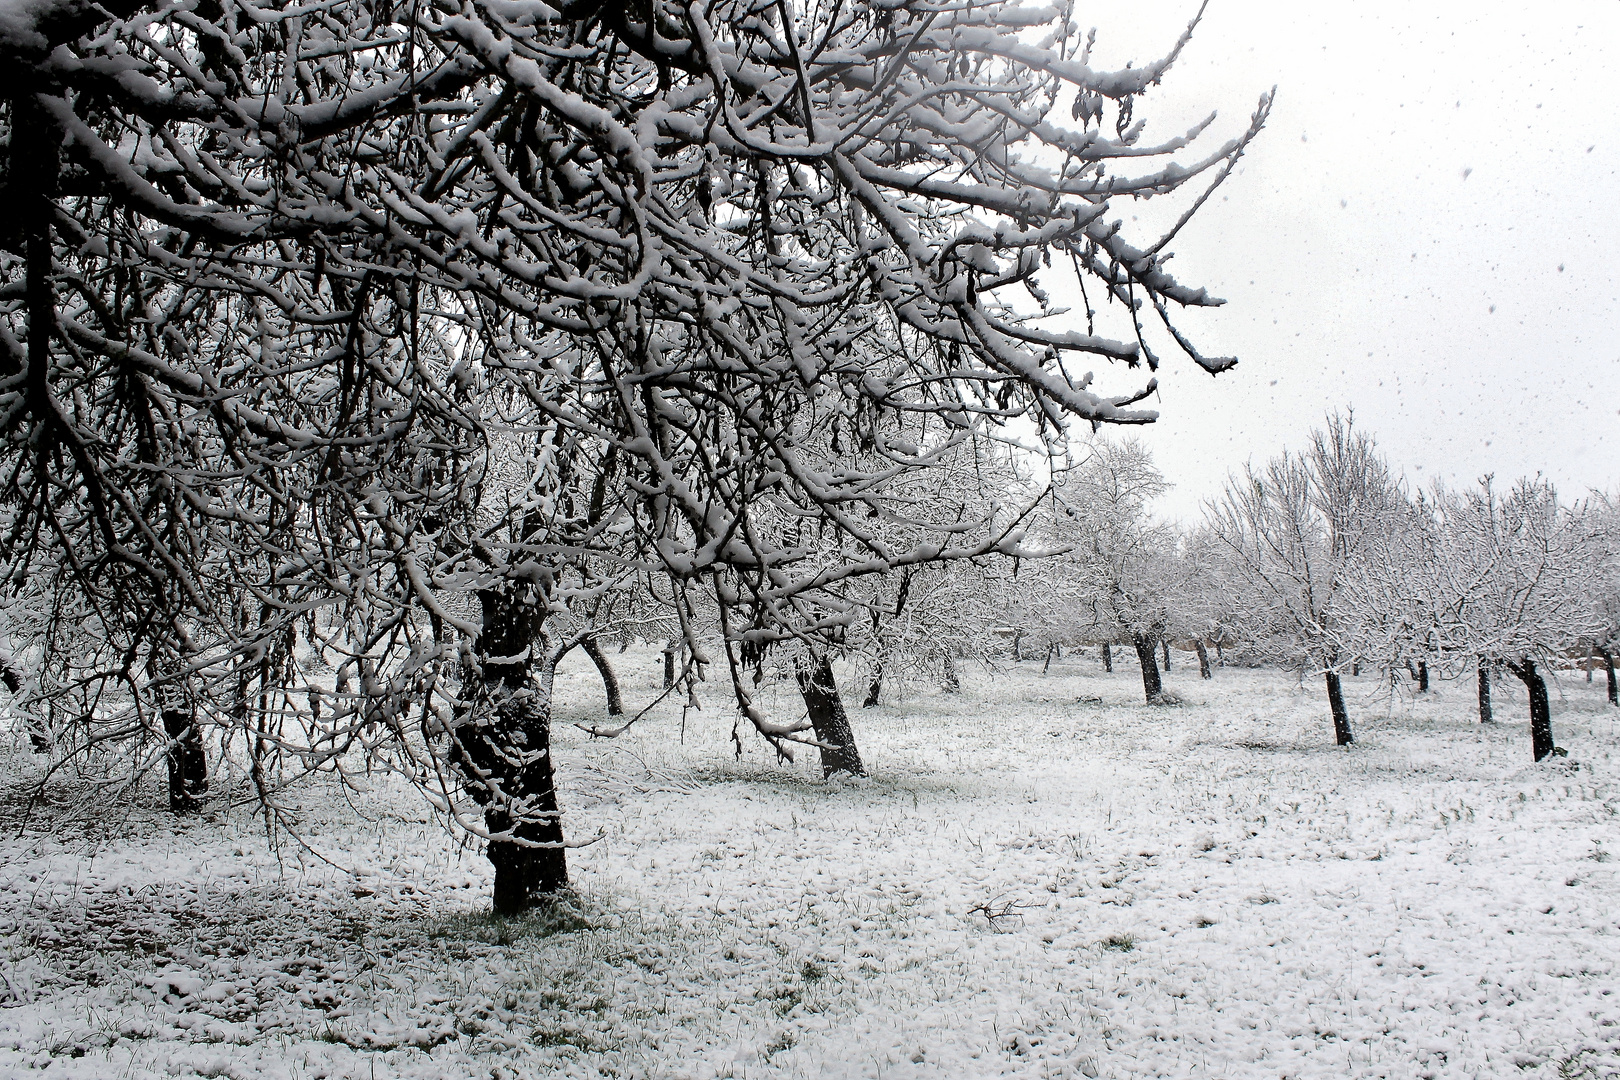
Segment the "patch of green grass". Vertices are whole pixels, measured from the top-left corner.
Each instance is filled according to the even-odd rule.
[[[1104,948],[1124,952],[1134,951],[1136,940],[1131,934],[1119,933],[1103,939],[1101,943]]]

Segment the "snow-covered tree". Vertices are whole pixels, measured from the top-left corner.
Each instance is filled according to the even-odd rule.
[[[1370,548],[1404,500],[1372,437],[1354,426],[1353,419],[1333,415],[1324,428],[1313,431],[1305,452],[1284,454],[1229,481],[1224,498],[1208,507],[1207,525],[1220,544],[1233,579],[1243,583],[1253,624],[1254,647],[1276,662],[1325,678],[1337,744],[1353,742],[1340,676],[1353,663],[1364,620],[1372,616],[1363,606],[1352,602],[1349,585],[1363,573]]]
[[[1005,533],[923,518],[935,537],[894,548],[866,523],[908,513],[890,487],[989,423],[1025,415],[1054,443],[1069,419],[1140,424],[1154,380],[1099,394],[1081,359],[1159,367],[1145,313],[1205,371],[1224,370],[1171,325],[1170,309],[1219,303],[1167,274],[1168,248],[1201,197],[1166,235],[1132,242],[1108,214],[1114,197],[1148,198],[1220,183],[1265,120],[1268,98],[1239,135],[1194,157],[1184,153],[1208,125],[1149,144],[1135,103],[1167,73],[1193,28],[1160,61],[1101,72],[1065,12],[1016,6],[666,4],[426,3],[408,8],[349,0],[304,9],[272,0],[212,0],[166,7],[48,0],[11,11],[0,32],[8,72],[5,186],[13,211],[0,235],[0,356],[10,580],[37,571],[95,606],[111,656],[174,660],[73,671],[61,685],[110,687],[100,715],[126,715],[180,678],[203,716],[249,736],[256,780],[289,758],[320,768],[357,746],[407,772],[450,817],[489,841],[499,909],[517,910],[567,880],[549,747],[549,671],[633,570],[648,567],[727,614],[739,603],[815,607],[854,578],[1015,547]],[[1059,325],[1048,292],[1070,272],[1114,300],[1080,330]],[[836,564],[752,522],[765,503],[839,535]],[[739,710],[780,749],[810,738],[753,703],[731,650],[757,629],[745,624],[725,641]],[[357,680],[348,695],[300,668],[302,640]],[[870,463],[847,468],[841,446],[864,447]],[[1098,332],[1112,311],[1125,332]]]

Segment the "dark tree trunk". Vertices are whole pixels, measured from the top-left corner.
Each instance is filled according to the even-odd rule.
[[[1617,674],[1612,650],[1608,648],[1603,648],[1598,650],[1599,655],[1603,658],[1605,664],[1607,680],[1607,698],[1610,705],[1620,706],[1620,686],[1617,686]]]
[[[1359,661],[1353,661],[1351,667],[1351,672],[1352,676],[1360,676],[1360,668]]]
[[[1481,723],[1490,723],[1494,721],[1491,694],[1491,680],[1488,660],[1481,658],[1478,664],[1477,675],[1479,717]]]
[[[1204,643],[1200,640],[1195,642],[1195,650],[1198,658],[1201,678],[1208,680],[1214,678],[1207,649]]]
[[[1171,659],[1170,648],[1166,639],[1161,639],[1160,642],[1162,652],[1163,664],[1162,663],[1163,671],[1167,673],[1171,671]]]
[[[1043,668],[1043,674],[1049,672],[1054,653],[1058,648],[1057,644],[1054,642],[1049,644]]]
[[[668,642],[662,651],[663,659],[663,688],[667,690],[673,687],[675,682],[675,660],[676,652],[674,642]]]
[[[872,672],[867,692],[862,704],[862,708],[873,708],[879,704],[883,685],[885,653],[880,651]]]
[[[52,744],[48,730],[42,722],[31,714],[24,720],[29,737],[32,751],[36,754],[49,754]],[[22,691],[22,679],[8,657],[0,656],[0,680],[11,694],[16,695]]]
[[[206,754],[199,727],[191,710],[179,707],[165,707],[160,714],[168,741],[167,760],[170,810],[176,814],[193,812],[200,808],[208,787]]]
[[[1225,667],[1223,646],[1218,639],[1215,643],[1217,662],[1217,666]]]
[[[594,637],[588,637],[582,643],[583,648],[598,670],[603,682],[607,703],[607,715],[616,716],[623,714],[622,700],[619,683],[611,664]]]
[[[821,761],[825,778],[841,770],[855,775],[864,775],[864,769],[828,657],[814,656],[802,659],[794,665],[797,681],[817,739],[821,744]]]
[[[1101,656],[1106,672],[1113,673],[1113,664],[1110,644],[1106,642],[1102,644]]]
[[[551,657],[538,651],[545,646],[541,631],[546,612],[544,602],[525,599],[504,588],[481,591],[482,627],[473,651],[480,670],[466,672],[461,722],[455,733],[454,755],[470,796],[484,808],[485,827],[498,838],[489,840],[486,853],[495,870],[493,905],[497,914],[508,915],[523,912],[568,887],[567,868],[550,745],[550,722],[553,676]]]
[[[1429,677],[1429,670],[1425,661],[1420,660],[1417,665],[1418,669],[1418,681],[1420,693],[1426,693],[1430,690]]]
[[[943,688],[944,692],[952,694],[959,693],[961,689],[960,679],[953,655],[947,653],[944,659],[944,679]]]
[[[1544,679],[1531,658],[1526,658],[1520,663],[1508,662],[1507,667],[1526,685],[1529,695],[1533,759],[1538,762],[1556,752],[1550,722],[1550,704]]]
[[[1343,696],[1340,676],[1337,672],[1329,670],[1326,674],[1326,685],[1335,732],[1336,744],[1341,746],[1352,744],[1354,740]]]
[[[1145,696],[1147,704],[1156,704],[1162,699],[1162,685],[1159,671],[1155,656],[1155,640],[1142,634],[1135,634],[1133,638],[1133,643],[1140,662]]]

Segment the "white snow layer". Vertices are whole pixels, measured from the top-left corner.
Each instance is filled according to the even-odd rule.
[[[558,744],[571,835],[606,838],[571,855],[578,903],[548,915],[501,923],[487,917],[488,866],[479,854],[454,848],[412,795],[386,786],[347,799],[332,786],[296,791],[301,838],[330,865],[284,835],[274,848],[247,808],[176,822],[154,788],[145,804],[97,816],[83,809],[92,792],[58,788],[48,805],[26,807],[33,762],[20,749],[7,758],[0,894],[0,1076],[308,1078],[475,1077],[1619,1077],[1616,717],[1595,687],[1567,674],[1555,690],[1554,727],[1570,758],[1532,765],[1522,696],[1497,686],[1499,725],[1479,726],[1466,686],[1392,706],[1372,681],[1351,680],[1360,743],[1336,750],[1321,695],[1280,673],[1224,670],[1206,684],[1185,664],[1170,674],[1186,705],[1145,708],[1133,673],[1103,676],[1089,657],[969,677],[961,696],[923,692],[890,706],[851,713],[871,777],[823,784],[810,761],[787,767],[745,733],[743,761],[731,758],[729,721],[702,713],[658,715],[615,743],[589,742],[565,718],[599,716],[601,688],[583,658],[559,679]],[[659,654],[641,647],[619,657],[630,701],[654,697]]]

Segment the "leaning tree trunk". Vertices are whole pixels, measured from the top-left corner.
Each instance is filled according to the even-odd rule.
[[[795,674],[816,737],[821,746],[821,761],[825,778],[837,772],[846,771],[854,775],[864,775],[864,769],[831,666],[830,658],[823,654],[800,658],[795,665]]]
[[[1155,642],[1151,637],[1138,633],[1133,636],[1133,643],[1140,662],[1146,702],[1150,704],[1157,704],[1162,698],[1163,689],[1159,671],[1155,656]]]
[[[1102,645],[1101,655],[1106,673],[1113,673],[1113,664],[1110,644],[1105,641]]]
[[[1049,643],[1042,672],[1044,674],[1049,672],[1054,653],[1058,647],[1056,642]]]
[[[1599,648],[1598,653],[1604,661],[1606,669],[1607,681],[1607,698],[1610,705],[1620,706],[1620,686],[1617,686],[1617,676],[1614,658],[1612,649],[1606,648]]]
[[[1353,744],[1354,740],[1342,691],[1341,679],[1338,672],[1330,670],[1326,672],[1326,685],[1335,732],[1336,744],[1341,746]]]
[[[1478,663],[1477,674],[1478,700],[1480,723],[1490,723],[1494,721],[1491,694],[1491,681],[1488,660],[1481,658]]]
[[[872,708],[878,706],[882,694],[886,653],[887,649],[880,649],[877,656],[871,675],[867,692],[862,703],[862,708]]]
[[[454,759],[466,783],[466,791],[484,810],[485,826],[491,835],[486,853],[495,870],[493,905],[497,914],[519,914],[568,887],[566,860],[550,743],[550,720],[554,662],[548,653],[541,653],[545,603],[514,596],[509,588],[481,590],[482,627],[473,651],[477,669],[466,672],[460,721],[454,736]]]
[[[607,715],[616,716],[623,714],[623,708],[619,682],[609,661],[594,637],[587,637],[581,645],[596,667],[603,682],[607,703]]]
[[[1527,657],[1520,663],[1508,662],[1507,667],[1526,685],[1529,695],[1533,759],[1538,762],[1554,753],[1555,749],[1550,722],[1550,706],[1546,684],[1533,659]]]
[[[1207,680],[1214,678],[1207,649],[1202,640],[1196,640],[1195,645],[1195,651],[1198,658],[1201,678]]]

